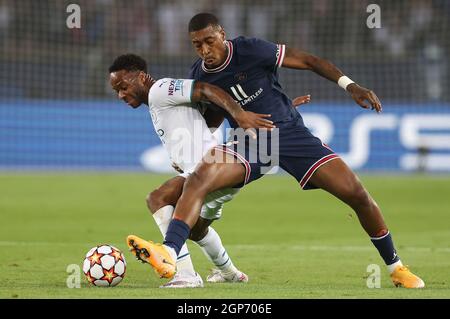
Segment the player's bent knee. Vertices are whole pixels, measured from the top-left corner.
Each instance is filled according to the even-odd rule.
[[[167,194],[163,191],[162,191],[158,189],[153,191],[147,195],[146,200],[147,206],[152,214],[153,214],[160,209],[160,208],[171,204]]]
[[[158,192],[156,191],[152,191],[146,196],[146,200],[147,206],[151,213],[154,214],[158,209],[159,204],[158,197]]]

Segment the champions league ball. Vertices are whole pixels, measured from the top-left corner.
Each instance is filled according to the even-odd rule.
[[[124,277],[126,270],[126,262],[124,256],[120,250],[110,245],[100,245],[90,249],[85,258],[83,264],[83,271],[89,283],[95,286],[112,287],[120,283]]]

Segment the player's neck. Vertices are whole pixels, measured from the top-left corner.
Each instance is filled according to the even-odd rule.
[[[146,92],[144,98],[143,96],[144,102],[147,106],[149,105],[148,98],[148,94],[151,88],[156,81],[156,80],[152,78],[149,74],[146,74],[146,77],[144,82],[145,92]]]
[[[219,66],[224,64],[228,57],[229,53],[229,49],[226,43],[226,41],[224,41],[223,44],[225,48],[223,57],[222,58],[220,64],[219,62]]]

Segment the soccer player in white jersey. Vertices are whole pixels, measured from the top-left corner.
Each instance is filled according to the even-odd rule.
[[[226,92],[216,86],[187,79],[179,79],[165,78],[155,81],[147,71],[146,62],[139,56],[132,54],[118,56],[109,69],[111,86],[118,93],[118,98],[124,101],[132,108],[136,108],[143,104],[148,105],[154,128],[174,164],[185,172],[164,184],[182,183],[207,151],[216,146],[218,142],[212,134],[203,117],[198,102],[208,101],[222,108],[233,116],[239,126],[245,129],[252,128],[263,128],[270,129],[274,127],[271,121],[266,118],[271,116],[244,111]],[[209,227],[207,232],[191,238],[198,244],[208,258],[218,267],[220,271],[214,271],[212,275],[208,277],[210,282],[248,282],[248,277],[234,266],[225,249],[218,234],[213,228]],[[161,287],[169,288],[202,287],[204,282],[195,271],[186,244],[182,248],[176,263],[178,273],[171,281]],[[153,198],[161,194],[159,201],[147,199],[148,205],[159,228],[164,236],[170,223],[176,202],[164,197],[160,192],[151,192]],[[220,218],[223,204],[232,199],[239,189],[229,188],[209,195],[204,204],[201,214],[202,220],[210,221]]]

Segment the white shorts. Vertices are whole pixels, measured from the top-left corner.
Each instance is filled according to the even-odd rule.
[[[201,209],[200,216],[205,219],[212,220],[216,220],[221,218],[224,203],[231,201],[239,191],[239,188],[226,188],[224,189],[218,190],[208,194],[205,199],[205,201]],[[186,179],[190,174],[192,172],[186,172],[178,175]]]

